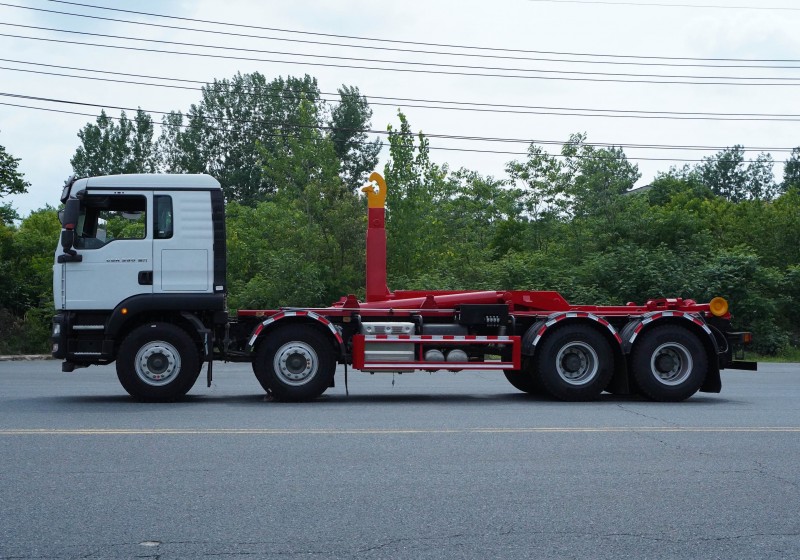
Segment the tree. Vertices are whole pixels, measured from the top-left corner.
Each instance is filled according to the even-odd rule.
[[[227,199],[253,205],[275,193],[281,185],[275,182],[274,174],[265,173],[265,168],[286,153],[288,138],[296,134],[304,127],[320,127],[321,121],[320,93],[316,80],[310,76],[279,78],[268,82],[264,75],[256,72],[249,74],[238,73],[231,79],[216,80],[202,87],[202,98],[198,104],[193,104],[185,116],[180,113],[173,113],[165,117],[159,144],[159,151],[169,172],[201,172],[210,174],[219,180]],[[305,102],[312,113],[311,121],[301,113],[301,107]]]
[[[787,191],[791,188],[796,188],[800,189],[800,147],[797,147],[792,150],[790,157],[786,160],[784,168],[784,178],[782,186],[783,192]]]
[[[24,180],[24,175],[18,171],[18,166],[21,159],[15,158],[7,152],[5,147],[0,144],[0,197],[11,194],[21,194],[26,193],[30,183]]]
[[[361,186],[368,176],[376,167],[378,160],[378,155],[382,147],[381,141],[377,138],[371,143],[368,139],[367,131],[371,125],[372,112],[365,97],[361,96],[357,87],[351,87],[344,85],[337,90],[340,96],[340,102],[332,109],[329,124],[335,152],[341,163],[341,173],[343,179],[350,189],[354,190]]]
[[[415,136],[405,115],[398,110],[400,126],[398,131],[389,124],[389,159],[383,172],[388,186],[386,203],[387,209],[388,258],[387,265],[390,275],[395,275],[403,282],[407,282],[417,274],[435,269],[436,249],[441,246],[439,231],[441,224],[436,215],[440,203],[446,195],[445,179],[448,171],[447,167],[440,167],[431,162],[429,155],[429,142],[422,132]]]
[[[117,123],[102,110],[95,124],[88,123],[78,133],[81,143],[71,160],[73,171],[80,177],[132,173],[155,173],[159,167],[158,156],[154,142],[154,128],[151,116],[138,108],[133,121],[122,111]]]
[[[725,149],[714,156],[704,158],[703,163],[698,166],[698,170],[702,178],[704,184],[708,186],[715,195],[720,196],[734,202],[740,202],[746,198],[746,190],[747,176],[744,164],[744,148],[740,145],[736,145],[732,148]]]
[[[734,202],[752,199],[757,200],[773,200],[778,193],[778,188],[774,180],[773,168],[774,162],[769,154],[760,154],[747,165],[744,158],[745,152],[743,146],[735,145],[734,147],[723,150],[712,156],[704,158],[703,163],[698,166],[698,170],[703,182],[715,194]]]
[[[779,187],[775,182],[773,169],[774,163],[771,154],[761,153],[749,165],[747,169],[748,189],[747,199],[770,201],[778,195]]]
[[[52,287],[53,246],[61,229],[55,209],[47,207],[30,213],[17,227],[0,224],[0,354],[13,353],[45,353],[48,348],[48,339],[53,310]]]
[[[552,156],[535,144],[531,144],[528,149],[528,158],[523,162],[513,161],[506,164],[506,172],[516,188],[512,191],[520,207],[518,213],[509,217],[509,221],[504,224],[502,236],[496,238],[495,245],[498,249],[517,247],[525,242],[521,225],[529,220],[532,233],[533,249],[542,250],[547,247],[550,235],[549,224],[563,213],[565,200],[560,179],[563,167],[556,157]]]

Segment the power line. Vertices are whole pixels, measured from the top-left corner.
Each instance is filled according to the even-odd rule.
[[[456,52],[414,49],[373,45],[361,45],[349,43],[337,43],[333,42],[249,34],[228,31],[201,29],[201,28],[170,25],[107,17],[16,5],[0,2],[0,6],[16,8],[83,18],[167,29],[236,37],[317,45],[421,54],[466,57],[564,63],[571,64],[591,64],[678,67],[717,68],[770,69],[799,69],[800,66],[749,64],[706,64],[686,63],[646,62],[611,60],[579,60],[560,58],[544,58],[540,55],[535,57],[526,57],[468,52],[461,53]],[[639,58],[632,55],[630,58]],[[587,54],[583,56],[596,56]]]
[[[216,25],[259,30],[274,31],[290,34],[330,37],[342,39],[352,39],[371,42],[403,44],[433,47],[458,48],[468,50],[507,52],[569,56],[584,56],[618,58],[634,58],[658,60],[685,60],[708,61],[751,62],[800,62],[798,59],[753,59],[731,58],[709,58],[618,55],[620,54],[568,52],[505,48],[439,43],[422,42],[403,40],[313,32],[261,26],[243,23],[215,21],[116,8],[62,0],[49,0],[50,2],[71,5],[86,8],[175,20]]]
[[[564,141],[529,139],[471,136],[434,133],[424,133],[426,137],[439,139],[473,141],[501,143],[515,143],[545,145],[564,145]],[[728,147],[712,146],[651,144],[595,143],[586,142],[585,145],[602,148],[654,149],[663,150],[716,151],[725,149]],[[49,98],[4,92],[0,92],[0,96],[39,101],[74,105],[107,108],[124,111],[136,111],[141,110],[147,113],[169,116],[170,112],[99,104]],[[256,124],[260,125],[296,128],[304,128],[329,131],[337,127],[315,125],[306,125],[284,122],[274,122],[242,119],[219,118],[208,116],[199,116],[203,120],[236,123]],[[767,147],[753,147],[748,151],[791,152],[793,148]],[[369,129],[345,129],[352,132],[367,133],[388,136],[396,134],[381,130]],[[673,158],[632,158],[630,159],[660,160],[669,161]],[[97,116],[83,113],[74,113],[86,116]],[[527,155],[527,152],[521,154]]]
[[[590,4],[618,6],[654,7],[687,8],[718,9],[723,9],[728,10],[732,9],[774,11],[800,11],[800,8],[780,7],[768,7],[733,5],[734,6],[722,5],[696,4],[680,4],[648,2],[615,1],[601,0],[527,0],[531,2],[564,3],[569,4]]]
[[[528,152],[517,152],[493,150],[485,150],[462,148],[454,148],[428,145],[429,150],[453,151],[475,153],[484,153],[502,155],[510,155],[527,156]],[[93,114],[32,106],[5,102],[0,102],[0,106],[7,106],[45,111],[63,114],[67,114],[92,117],[97,115]],[[626,160],[639,161],[667,161],[679,163],[700,163],[706,160],[700,159],[651,158],[633,157],[624,156]],[[272,137],[285,136],[270,133],[263,133],[264,136]],[[548,154],[554,157],[566,157],[560,154]],[[164,123],[154,122],[152,123],[157,126],[164,126]],[[120,117],[108,116],[113,120],[120,120]],[[366,142],[354,142],[361,145],[366,144]],[[183,129],[190,125],[181,125]],[[579,160],[583,156],[575,156]]]
[[[106,34],[0,22],[4,26],[102,38],[186,47],[286,56],[296,56],[317,59],[400,65],[419,67],[450,68],[464,70],[478,70],[518,72],[557,75],[597,76],[627,78],[685,79],[704,80],[774,80],[799,83],[793,85],[800,85],[800,77],[791,77],[717,76],[607,72],[595,72],[572,70],[561,70],[534,68],[514,68],[491,66],[482,66],[447,63],[391,60],[341,56],[325,54],[299,53],[261,49],[204,44]],[[208,53],[190,53],[194,55],[208,55]],[[107,47],[111,45],[96,45]]]
[[[368,97],[370,105],[385,106],[394,106],[401,105],[405,107],[441,110],[453,110],[498,113],[526,114],[583,117],[636,118],[679,120],[747,121],[778,122],[794,122],[800,120],[800,114],[686,112],[635,110],[601,109],[566,107],[535,106],[443,100],[377,96],[370,95]],[[40,63],[0,58],[0,61],[22,64],[104,74],[178,82],[202,84],[209,90],[220,91],[216,82],[212,84],[205,81],[126,73]],[[32,70],[0,66],[0,70],[14,71],[53,76],[146,86],[201,91],[201,87],[123,80],[36,70]],[[331,96],[341,95],[338,93],[309,91],[309,93]],[[283,96],[282,94],[268,93],[268,97]],[[252,92],[244,92],[249,95],[257,95]],[[375,99],[388,101],[374,101]]]
[[[758,86],[781,87],[786,86],[793,87],[800,86],[800,81],[794,82],[735,82],[668,80],[612,79],[578,76],[540,76],[508,74],[478,73],[422,69],[418,68],[392,68],[330,63],[280,60],[226,55],[207,53],[197,53],[115,45],[109,45],[59,39],[23,36],[19,35],[0,33],[0,36],[48,42],[143,52],[212,58],[310,66],[343,68],[414,73],[455,76],[483,77],[519,79],[554,80],[614,83],[630,83],[672,85],[706,85],[729,86]],[[742,78],[753,79],[800,80],[800,78]],[[316,55],[291,55],[295,56],[318,56]],[[538,72],[556,72],[550,71],[534,70]]]

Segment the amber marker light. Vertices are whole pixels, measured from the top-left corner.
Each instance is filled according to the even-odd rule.
[[[122,308],[121,310],[121,314],[126,315],[128,313],[128,309],[126,308]]]
[[[721,317],[727,314],[729,309],[728,302],[724,298],[720,297],[714,297],[709,304],[710,313],[717,317]]]

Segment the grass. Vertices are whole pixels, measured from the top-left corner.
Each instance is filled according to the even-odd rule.
[[[800,363],[800,347],[790,347],[775,355],[760,355],[749,352],[745,353],[745,359],[761,362],[782,363],[789,363],[796,362]]]

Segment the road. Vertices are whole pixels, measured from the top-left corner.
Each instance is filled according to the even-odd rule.
[[[218,365],[213,388],[206,388],[203,376],[183,402],[167,404],[134,403],[118,385],[112,365],[62,373],[58,362],[0,362],[0,559],[91,558],[409,558],[532,558],[631,559],[690,558],[800,558],[800,365],[761,364],[759,372],[724,372],[722,394],[700,394],[683,403],[663,404],[607,395],[594,403],[563,403],[523,396],[494,373],[374,375],[351,373],[348,398],[339,374],[336,387],[314,403],[288,404],[267,401],[247,365]]]

